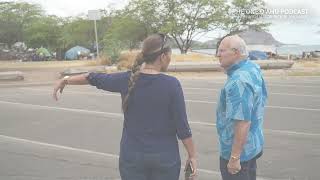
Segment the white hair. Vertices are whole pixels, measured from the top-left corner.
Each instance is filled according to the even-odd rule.
[[[231,35],[233,36],[229,36],[228,39],[230,39],[230,48],[233,48],[239,51],[242,57],[243,56],[248,57],[249,55],[247,48],[247,46],[245,42],[240,36],[236,35]]]

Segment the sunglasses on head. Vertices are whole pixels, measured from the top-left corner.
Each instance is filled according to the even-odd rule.
[[[160,52],[162,52],[164,48],[165,43],[166,45],[167,38],[168,36],[162,33],[157,33],[161,36],[162,40],[162,43]]]

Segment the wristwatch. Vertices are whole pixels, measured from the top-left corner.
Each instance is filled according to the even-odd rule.
[[[230,159],[236,161],[240,159],[240,157],[234,156],[231,155]]]
[[[65,85],[69,84],[68,83],[68,78],[69,80],[70,76],[64,76],[63,79]]]

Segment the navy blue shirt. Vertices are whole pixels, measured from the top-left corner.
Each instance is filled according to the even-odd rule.
[[[180,139],[191,137],[191,130],[188,123],[183,92],[180,82],[174,77],[163,74],[148,74],[140,73],[140,75],[131,94],[129,101],[128,110],[124,114],[124,119],[121,143],[121,149],[122,153],[127,152],[135,152],[156,153],[160,152],[179,153],[177,137]],[[130,72],[122,72],[120,73],[105,74],[103,73],[90,73],[87,79],[91,85],[96,86],[97,88],[112,92],[117,92],[121,94],[122,100],[128,92],[128,80],[130,76]]]

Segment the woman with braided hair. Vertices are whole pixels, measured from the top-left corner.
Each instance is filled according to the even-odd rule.
[[[67,77],[57,82],[52,96],[57,100],[57,91],[61,93],[66,85],[74,85],[89,84],[101,89],[112,92],[117,92],[121,94],[124,117],[122,136],[120,146],[119,170],[122,180],[178,180],[181,167],[181,162],[177,137],[182,141],[188,154],[186,166],[190,164],[193,170],[191,176],[195,177],[197,170],[197,166],[195,148],[192,139],[191,130],[188,123],[183,92],[179,81],[174,77],[160,73],[167,70],[169,64],[171,59],[171,49],[166,35],[160,34],[155,34],[148,37],[144,40],[142,51],[137,56],[131,71],[110,74],[98,73],[91,73]]]

